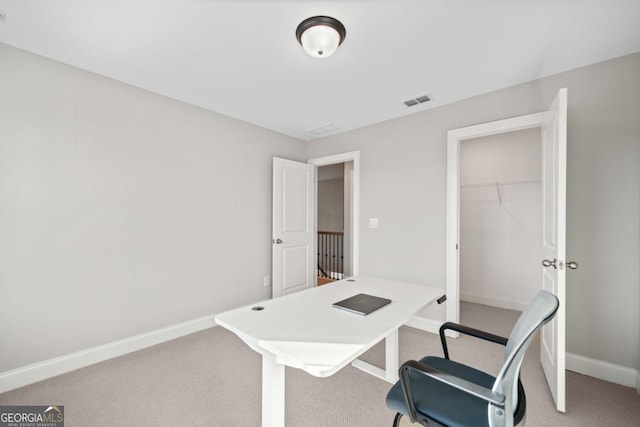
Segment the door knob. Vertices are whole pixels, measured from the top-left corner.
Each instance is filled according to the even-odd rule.
[[[577,269],[579,267],[578,263],[574,261],[571,261],[566,263],[566,267],[573,270]]]
[[[552,261],[546,259],[542,261],[542,265],[545,267],[552,267],[555,269],[557,269],[557,259],[555,259]]]
[[[282,240],[278,238],[279,239],[275,239],[274,242],[276,244],[282,244],[283,242]]]

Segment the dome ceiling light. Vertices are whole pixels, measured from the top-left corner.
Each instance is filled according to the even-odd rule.
[[[344,41],[346,34],[346,30],[343,24],[334,18],[326,16],[315,16],[304,20],[298,26],[296,30],[296,37],[306,52],[311,56],[315,58],[325,58],[331,56],[337,49],[340,44]]]

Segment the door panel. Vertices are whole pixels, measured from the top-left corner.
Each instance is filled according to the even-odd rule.
[[[308,287],[308,278],[309,274],[307,261],[309,249],[307,245],[302,245],[300,246],[290,246],[283,249],[283,289],[284,293],[288,293],[307,288]]]
[[[557,178],[556,174],[557,168],[557,142],[553,135],[556,130],[555,123],[543,127],[543,148],[542,152],[543,158],[542,164],[543,169],[542,192],[543,214],[543,247],[553,251],[557,246],[557,208],[556,204],[557,194]]]
[[[541,332],[541,361],[543,361],[543,368],[545,364],[550,367],[550,363],[545,363],[546,360],[554,360],[557,358],[556,354],[557,350],[556,341],[556,330],[552,327],[544,327]],[[556,278],[547,271],[543,271],[543,289],[555,294],[557,293],[556,285]],[[545,373],[550,389],[555,389],[557,386],[555,378],[555,375],[549,375]]]
[[[279,158],[273,158],[273,193],[272,248],[272,295],[276,297],[315,286],[314,244],[315,240],[315,166],[307,164]]]
[[[545,260],[551,261],[552,265],[543,268],[542,288],[557,295],[560,305],[555,318],[541,329],[541,363],[558,411],[565,412],[565,350],[566,272],[564,268],[566,256],[566,160],[567,116],[567,89],[561,89],[552,103],[542,128],[543,144],[543,166],[542,176],[543,222],[542,253]]]
[[[282,231],[286,233],[295,232],[305,233],[309,227],[309,216],[307,198],[309,197],[308,192],[308,171],[305,169],[301,169],[289,167],[285,167],[282,171],[283,175],[283,208]]]

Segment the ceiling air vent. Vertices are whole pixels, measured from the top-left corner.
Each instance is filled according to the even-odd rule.
[[[321,135],[338,129],[338,127],[334,125],[329,123],[329,124],[312,129],[311,128],[308,132],[312,133],[316,135]]]
[[[404,104],[409,107],[430,101],[430,100],[429,96],[425,95],[424,95],[405,101],[404,100]]]

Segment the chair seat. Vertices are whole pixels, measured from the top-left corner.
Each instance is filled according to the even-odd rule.
[[[489,406],[486,401],[447,385],[439,381],[415,372],[410,372],[410,382],[413,386],[412,390],[418,413],[425,414],[438,423],[452,427],[488,427],[487,411]],[[490,389],[495,381],[495,377],[465,365],[443,358],[428,356],[419,361],[436,369],[467,380]],[[398,381],[389,392],[386,400],[389,408],[404,415],[409,417],[409,411],[406,405],[400,381]],[[518,391],[519,396],[518,409],[514,415],[514,425],[519,423],[524,415],[525,399],[521,384],[519,384]]]

